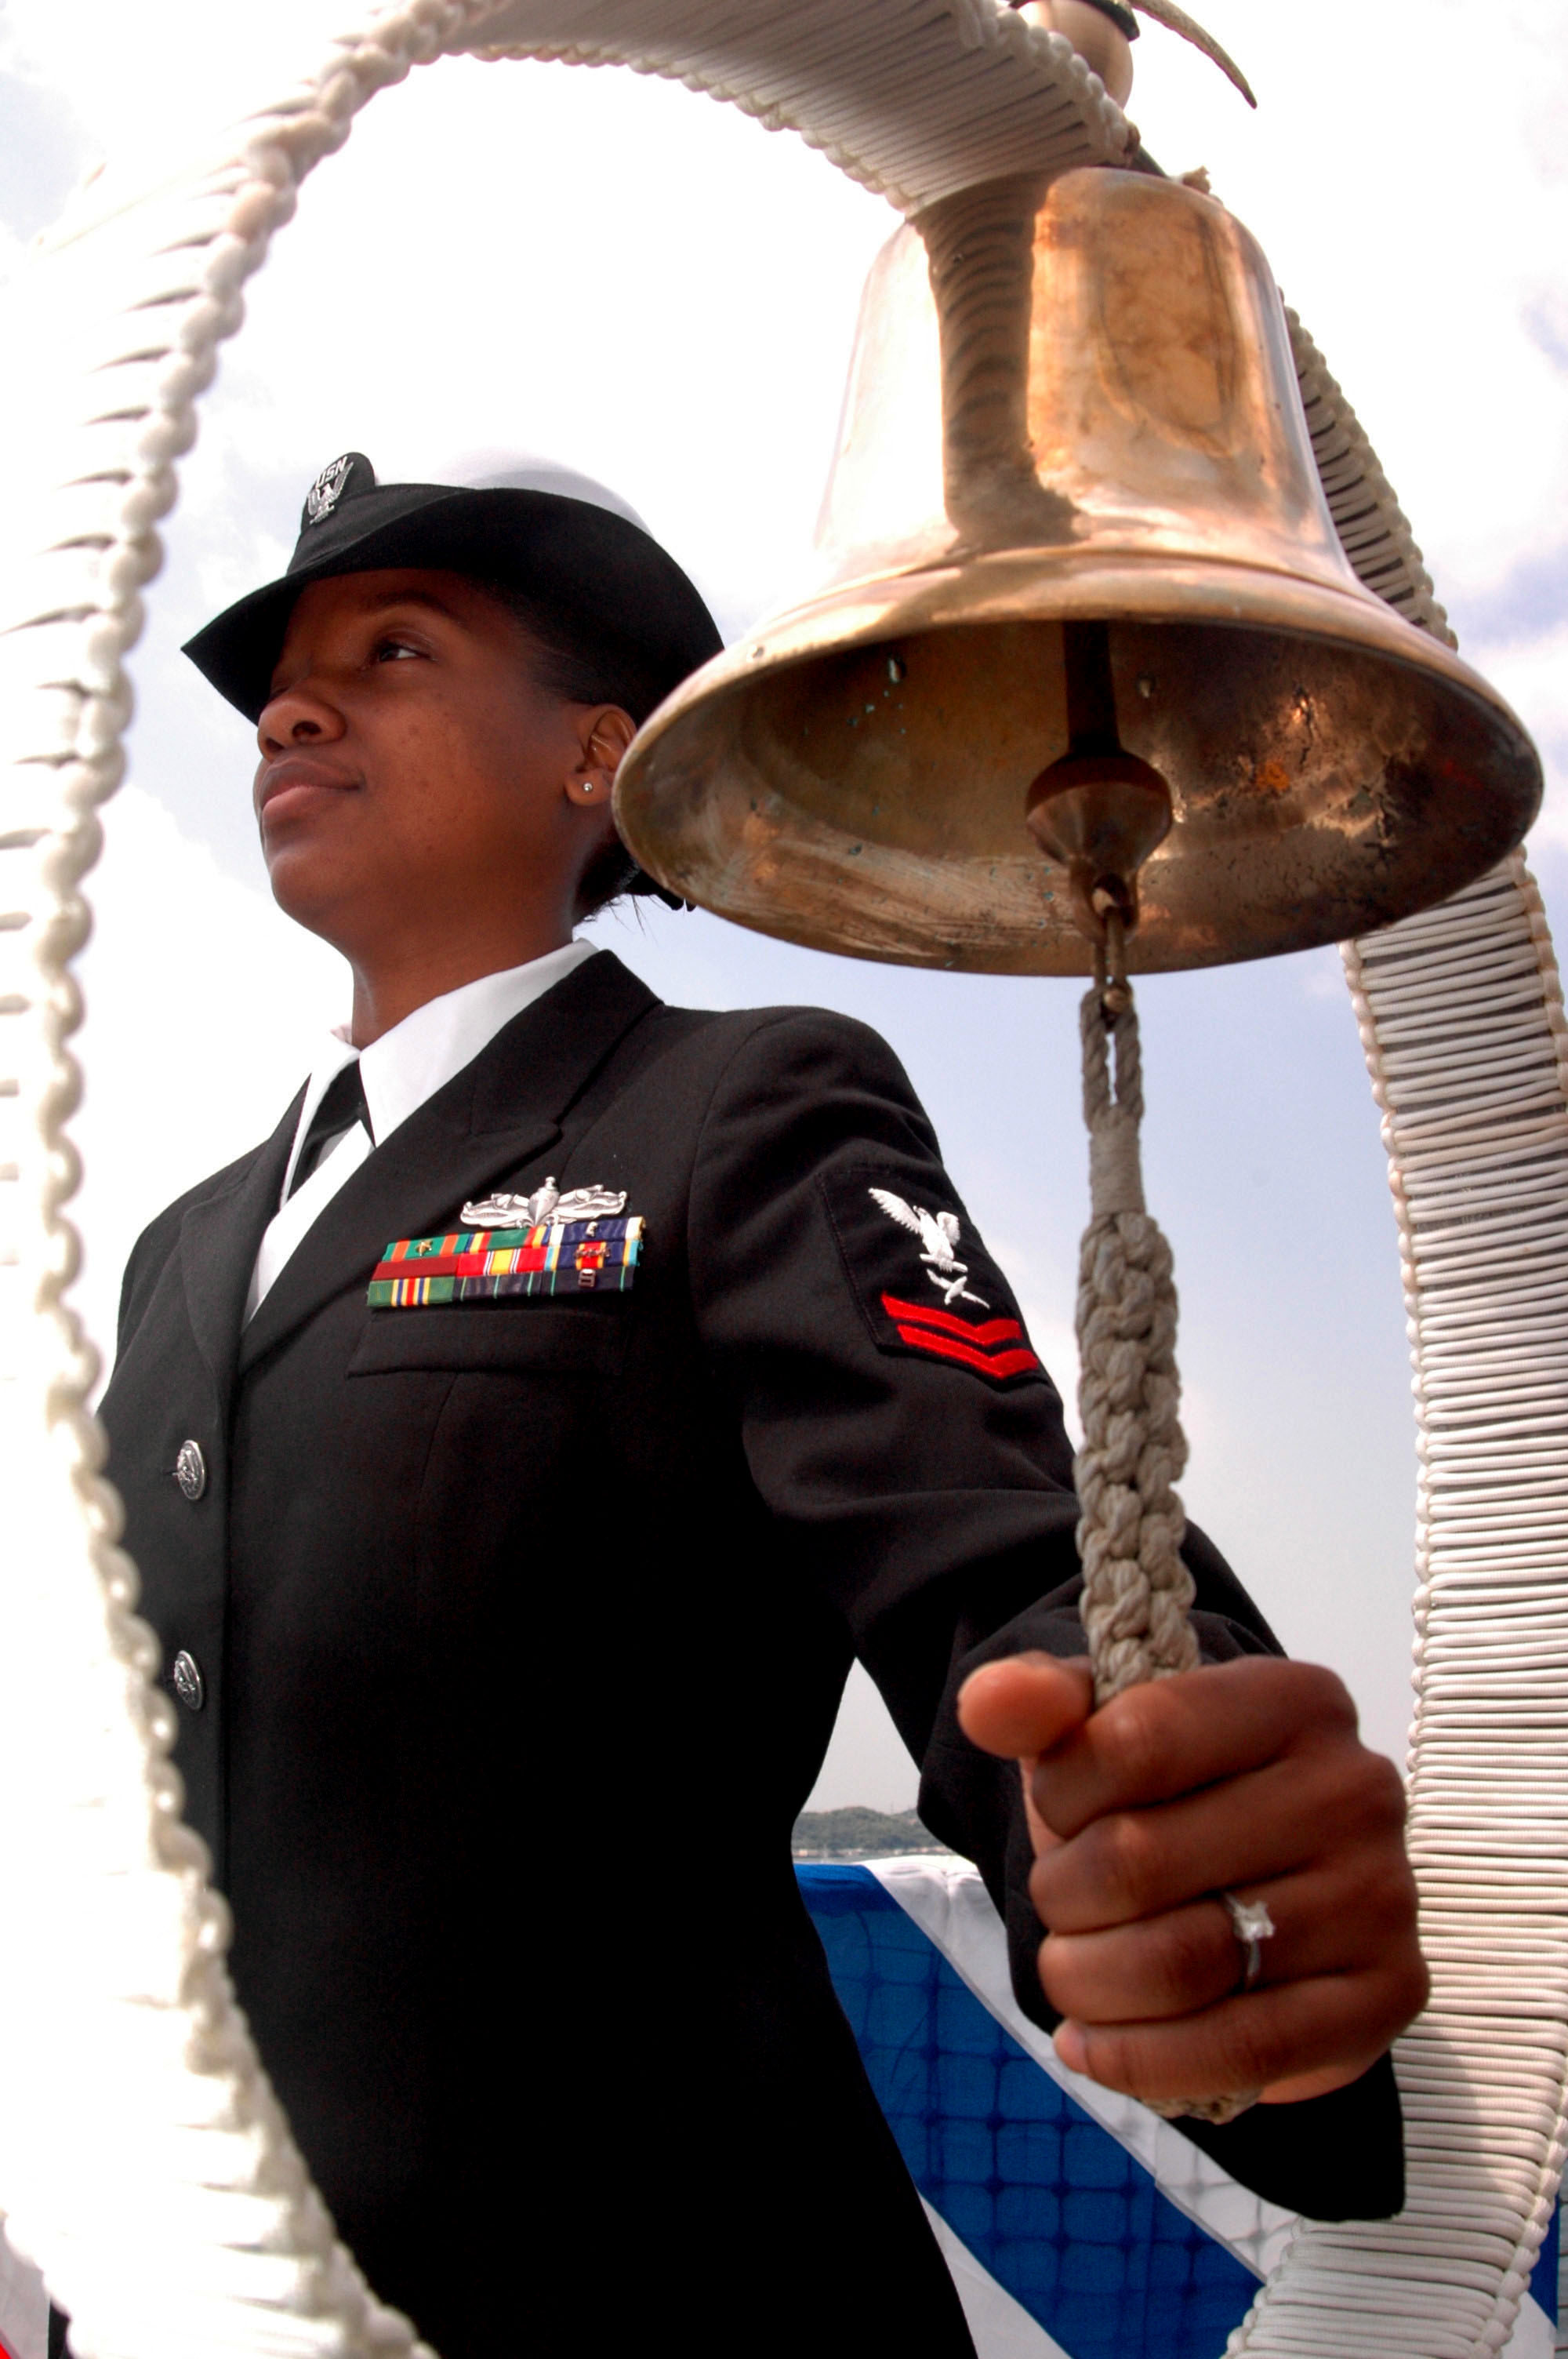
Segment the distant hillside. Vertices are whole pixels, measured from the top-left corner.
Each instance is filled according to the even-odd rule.
[[[920,1853],[951,1855],[925,1827],[914,1811],[892,1815],[860,1806],[817,1812],[803,1812],[796,1821],[792,1842],[793,1856],[797,1860],[854,1860]]]

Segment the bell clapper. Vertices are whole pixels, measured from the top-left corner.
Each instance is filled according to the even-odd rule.
[[[1126,971],[1127,909],[1117,890],[1122,880],[1102,880],[1091,897],[1094,908],[1102,920],[1103,930],[1095,951],[1095,980],[1108,1031],[1119,1018],[1131,1014],[1135,1004]]]
[[[1027,792],[1026,822],[1047,857],[1066,869],[1075,919],[1097,950],[1105,941],[1108,913],[1114,908],[1126,933],[1138,922],[1137,872],[1168,833],[1173,814],[1170,790],[1161,772],[1125,749],[1119,738],[1109,647],[1109,625],[1104,620],[1072,620],[1063,624],[1068,751],[1036,777]]]

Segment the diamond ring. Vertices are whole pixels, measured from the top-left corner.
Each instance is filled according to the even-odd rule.
[[[1277,1930],[1266,1904],[1261,1901],[1245,1902],[1230,1892],[1221,1892],[1218,1897],[1229,1918],[1233,1932],[1244,1953],[1244,1968],[1239,1988],[1244,1992],[1251,1989],[1260,1978],[1262,1963],[1261,1942],[1273,1937]]]

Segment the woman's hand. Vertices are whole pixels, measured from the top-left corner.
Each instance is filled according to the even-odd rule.
[[[1054,2038],[1063,2062],[1100,2082],[1152,2102],[1263,2093],[1263,2103],[1288,2103],[1326,2093],[1360,2076],[1424,2005],[1430,1984],[1416,1938],[1416,1890],[1403,1846],[1404,1794],[1393,1765],[1360,1744],[1352,1700],[1331,1671],[1272,1658],[1249,1657],[1136,1687],[1094,1712],[1089,1667],[1033,1653],[986,1666],[970,1676],[959,1696],[959,1722],[972,1743],[1020,1763],[1035,1855],[1029,1891],[1046,1934],[1037,1961],[1043,1991],[1065,2018]],[[1247,1956],[1219,1894],[1266,1905],[1276,1932],[1260,1944],[1260,1973],[1244,1990]]]

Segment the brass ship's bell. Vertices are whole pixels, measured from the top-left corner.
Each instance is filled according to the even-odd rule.
[[[1444,646],[1361,586],[1341,550],[1314,463],[1281,301],[1261,250],[1219,203],[1181,184],[1122,170],[986,183],[938,202],[890,241],[869,280],[808,593],[696,675],[654,715],[622,766],[616,807],[624,840],[649,871],[688,899],[766,933],[870,958],[994,972],[1083,973],[1096,864],[1141,874],[1129,964],[1149,971],[1239,960],[1355,936],[1449,895],[1518,842],[1540,802],[1541,768],[1526,734],[1498,695]]]

